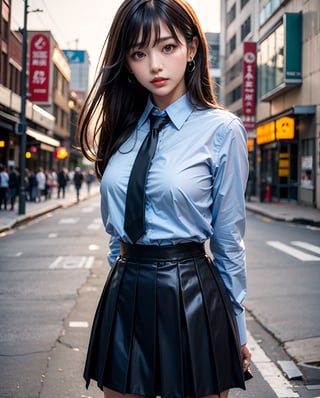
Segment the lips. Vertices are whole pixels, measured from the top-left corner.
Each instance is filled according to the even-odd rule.
[[[168,80],[168,79],[161,77],[157,77],[155,78],[150,82],[154,85],[158,87],[163,87],[161,86],[165,85]]]

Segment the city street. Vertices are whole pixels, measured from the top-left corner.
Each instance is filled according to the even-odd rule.
[[[103,397],[93,382],[87,392],[82,377],[84,361],[92,319],[109,268],[106,262],[107,240],[100,218],[99,197],[93,196],[72,206],[57,209],[2,233],[0,240],[0,292],[1,296],[0,315],[0,398],[15,397],[50,398]],[[247,383],[247,392],[233,390],[229,398],[320,398],[320,380],[311,382],[307,378],[289,381],[281,370],[278,361],[312,362],[320,360],[320,351],[315,339],[320,337],[319,303],[320,299],[320,228],[277,222],[249,211],[246,237],[249,293],[245,302],[249,334],[249,342],[253,352],[253,379]]]

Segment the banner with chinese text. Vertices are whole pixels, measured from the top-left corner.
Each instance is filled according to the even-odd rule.
[[[255,42],[244,42],[243,63],[243,78],[242,101],[242,116],[255,116],[255,109],[256,87],[256,55],[257,47]]]
[[[43,33],[40,33],[33,36],[30,43],[30,56],[29,79],[29,87],[28,89],[29,95],[28,99],[32,102],[37,103],[49,103],[50,65],[50,41],[48,36]]]

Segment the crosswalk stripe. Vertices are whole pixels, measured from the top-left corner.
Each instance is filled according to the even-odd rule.
[[[247,330],[248,344],[252,352],[252,359],[255,365],[263,377],[273,390],[278,398],[292,398],[299,397],[299,394],[294,391],[294,387],[290,383],[283,375],[279,368],[274,364],[251,334]]]
[[[303,248],[307,250],[315,253],[320,254],[320,247],[316,246],[306,242],[298,241],[292,241],[291,243],[296,246]]]
[[[288,245],[278,241],[267,241],[266,243],[270,246],[275,248],[302,261],[320,261],[320,257],[315,256],[294,248]]]

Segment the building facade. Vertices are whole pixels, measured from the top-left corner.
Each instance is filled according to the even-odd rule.
[[[214,91],[217,99],[220,104],[220,100],[221,102],[220,93],[221,76],[220,59],[220,33],[212,32],[206,32],[205,34],[208,45],[209,54],[210,72],[214,87]]]
[[[71,69],[70,95],[69,99],[70,119],[70,139],[71,143],[70,154],[70,164],[73,168],[79,164],[83,158],[80,152],[75,147],[77,144],[77,126],[80,112],[86,98],[87,98],[89,89],[89,72],[90,64],[88,51],[83,50],[73,49],[63,50],[63,51],[68,60],[69,65]]]
[[[71,76],[71,70],[67,59],[50,31],[28,31],[29,66],[28,93],[30,101],[40,107],[47,112],[53,115],[55,119],[55,123],[50,134],[53,138],[59,141],[60,145],[65,148],[69,154],[71,148],[70,135],[70,117],[69,100]],[[62,159],[57,159],[54,155],[54,168],[69,167],[69,157]]]
[[[1,44],[0,61],[0,163],[7,167],[19,167],[20,151],[21,146],[20,144],[21,136],[19,132],[19,127],[21,107],[21,95],[22,53],[22,33],[10,30],[11,8],[11,0],[0,0],[0,40]],[[53,152],[61,143],[57,140],[50,136],[52,130],[55,124],[55,117],[27,99],[26,104],[26,112],[27,126],[26,133],[27,137],[26,158],[26,166],[32,169],[39,166],[48,167],[51,165],[51,157],[47,154]]]
[[[320,80],[320,62],[317,56],[320,45],[320,2],[316,0],[227,0],[221,2],[222,22],[221,43],[225,43],[222,52],[223,71],[222,75],[223,97],[224,105],[240,116],[247,123],[249,138],[249,152],[250,166],[254,173],[256,193],[261,200],[276,201],[293,201],[310,206],[320,208]],[[247,42],[256,44],[256,77],[254,89],[254,112],[249,121],[243,103],[246,96],[244,68],[244,48]]]

